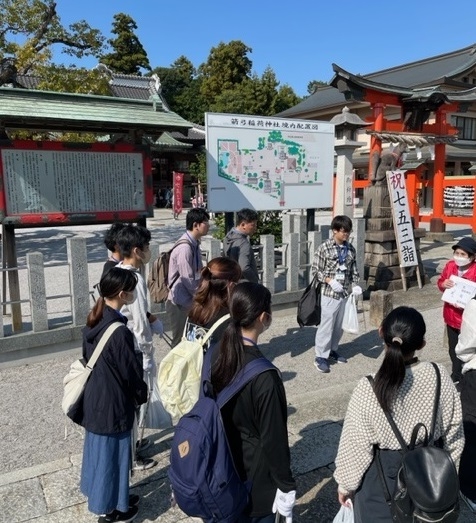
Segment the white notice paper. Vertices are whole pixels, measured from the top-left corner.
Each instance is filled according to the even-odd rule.
[[[452,288],[444,290],[442,297],[443,301],[464,309],[467,304],[476,294],[476,283],[472,281],[451,274],[450,278],[455,284]]]

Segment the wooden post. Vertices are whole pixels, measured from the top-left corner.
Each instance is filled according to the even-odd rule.
[[[11,269],[17,267],[16,243],[15,238],[15,228],[11,225],[4,225],[3,229],[4,233],[4,245],[5,249],[4,254],[7,268]],[[10,301],[15,302],[20,302],[20,290],[18,272],[17,270],[10,270],[8,273],[8,280]],[[12,324],[13,332],[17,333],[22,331],[21,303],[11,303]]]

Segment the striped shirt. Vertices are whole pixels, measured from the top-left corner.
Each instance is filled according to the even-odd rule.
[[[351,293],[350,284],[359,282],[359,276],[356,263],[356,251],[352,244],[348,242],[341,246],[333,239],[328,239],[321,244],[317,249],[314,256],[312,267],[312,275],[317,274],[317,280],[323,284],[321,288],[322,294],[337,300],[347,297]],[[335,293],[329,284],[325,283],[326,278],[335,279],[338,272],[344,272],[344,280],[339,282],[344,286],[344,293]],[[338,269],[342,265],[346,265],[344,270]]]

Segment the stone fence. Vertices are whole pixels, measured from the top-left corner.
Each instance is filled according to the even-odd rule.
[[[11,325],[4,324],[4,317],[0,313],[0,353],[73,341],[81,339],[81,331],[93,302],[89,280],[86,242],[85,238],[76,237],[67,239],[67,265],[61,268],[67,272],[55,288],[61,288],[61,294],[47,294],[46,289],[45,267],[42,254],[34,252],[26,254],[26,267],[19,267],[21,293],[27,297],[22,296],[21,303],[25,305],[22,315],[23,327],[21,332],[14,332]],[[322,226],[316,231],[306,232],[305,225],[306,217],[301,215],[284,215],[283,220],[283,243],[277,244],[273,235],[261,235],[257,255],[258,265],[262,282],[273,294],[273,309],[277,309],[295,306],[304,288],[309,283],[313,255],[318,245],[329,236],[329,226]],[[355,219],[351,240],[357,251],[359,272],[363,276],[364,246],[364,219]],[[206,261],[221,255],[221,242],[211,237],[204,237],[201,242]],[[61,310],[61,322],[52,320],[54,315],[58,316],[58,311],[53,307],[48,307],[48,303],[61,298],[71,305]],[[153,241],[150,246],[152,259],[156,258],[161,250],[169,249],[171,245],[160,245]],[[165,316],[162,305],[150,304],[150,310]],[[59,277],[61,267],[55,268],[53,278]],[[4,309],[10,307],[12,302],[7,301],[2,304]]]

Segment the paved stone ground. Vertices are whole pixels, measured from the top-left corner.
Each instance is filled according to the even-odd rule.
[[[65,439],[65,420],[61,412],[62,379],[72,361],[80,351],[78,347],[52,347],[45,350],[14,356],[9,352],[0,358],[0,394],[2,401],[0,412],[0,522],[16,522],[33,521],[40,523],[71,522],[94,522],[97,518],[88,513],[85,501],[78,489],[82,444],[82,432],[69,423]],[[334,364],[329,375],[319,374],[313,366],[313,328],[298,329],[295,319],[295,310],[277,312],[270,329],[262,336],[262,350],[282,371],[288,400],[289,432],[293,468],[298,484],[298,501],[294,519],[298,522],[331,522],[338,509],[335,483],[332,478],[333,465],[343,419],[350,394],[360,378],[378,368],[382,357],[382,346],[374,326],[370,325],[367,311],[361,314],[361,334],[357,336],[344,335],[341,350],[349,359],[348,365]],[[394,292],[394,305],[409,304],[421,310],[427,323],[427,343],[421,357],[449,364],[443,338],[444,327],[441,315],[441,297],[434,285],[436,275],[451,254],[451,243],[423,242],[422,255],[432,283],[421,290],[412,287],[408,292]],[[173,522],[190,519],[169,503],[170,488],[166,477],[171,432],[147,431],[154,444],[146,452],[159,461],[159,465],[151,470],[134,474],[132,490],[142,496],[137,522]],[[165,224],[158,230],[153,230],[154,237],[181,232],[182,223],[159,216],[153,222]],[[58,238],[58,248],[42,242],[38,236],[35,240],[52,259],[62,255]],[[96,239],[87,250],[98,251],[97,267],[102,266],[103,252],[99,239],[103,233],[95,232]],[[460,522],[474,521],[474,516],[463,506]],[[166,343],[157,339],[156,348],[159,359],[167,350]],[[454,230],[456,238],[469,231]],[[84,229],[70,233],[93,234]],[[29,246],[34,239],[29,235]]]

